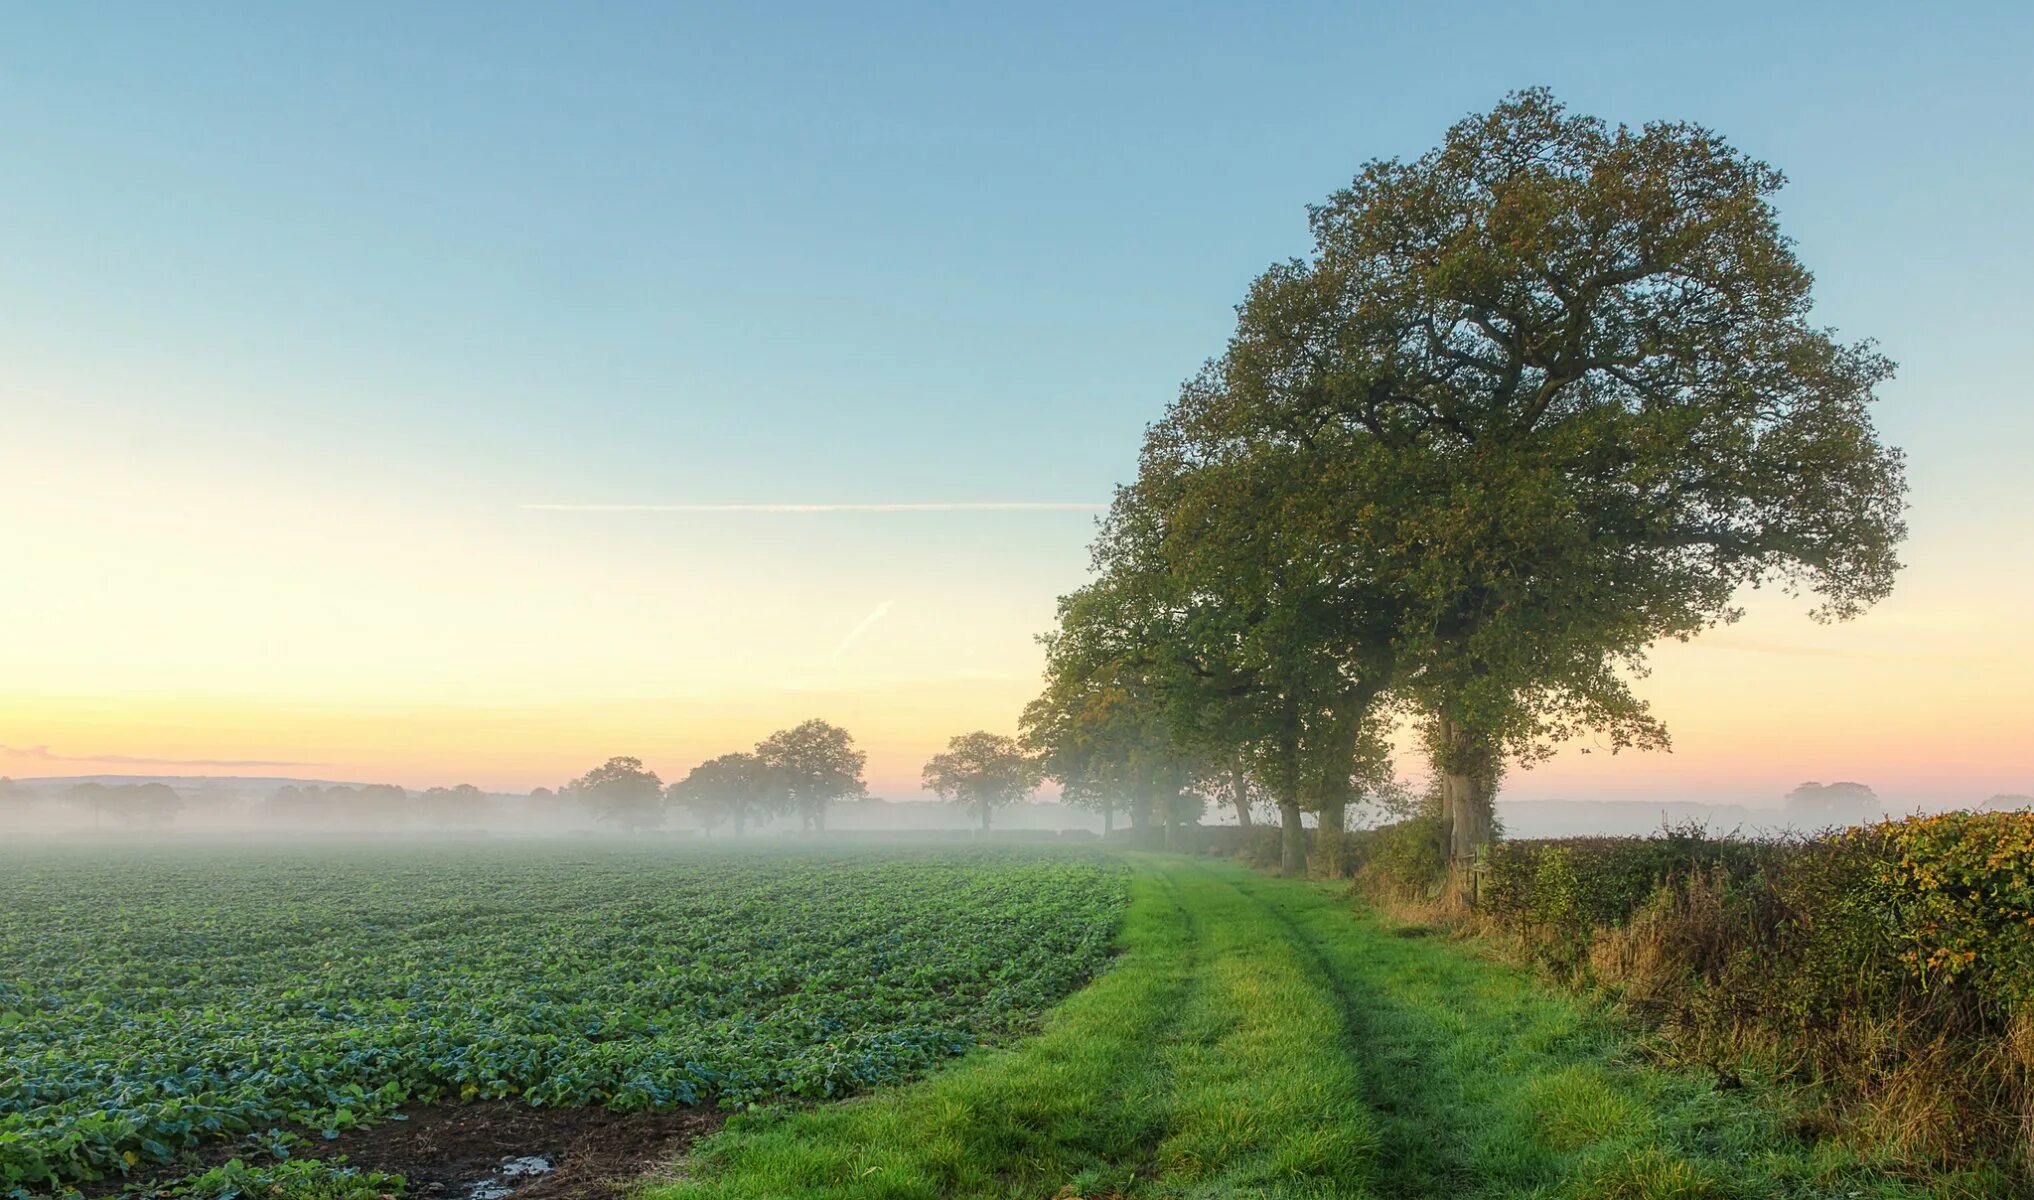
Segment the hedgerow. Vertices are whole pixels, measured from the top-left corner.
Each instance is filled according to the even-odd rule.
[[[2012,1155],[2034,1170],[2034,813],[1923,816],[1805,838],[1758,840],[1710,837],[1695,829],[1668,830],[1649,838],[1571,838],[1500,843],[1481,867],[1476,909],[1460,919],[1577,985],[1602,986],[1658,1024],[1666,1045],[1729,1076],[1749,1065],[1809,1086],[1832,1120],[1917,1162],[1944,1163]],[[1382,867],[1386,847],[1424,841],[1426,831],[1385,829],[1371,834],[1361,877],[1366,893],[1388,904],[1406,899],[1405,880]]]

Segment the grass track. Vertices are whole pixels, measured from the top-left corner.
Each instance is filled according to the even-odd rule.
[[[1139,861],[1116,966],[1054,1011],[1040,1034],[1014,1049],[979,1053],[922,1082],[840,1105],[746,1113],[698,1150],[683,1179],[652,1186],[650,1200],[759,1200],[763,1197],[902,1198],[1079,1196],[1472,1198],[1571,1197],[1593,1200],[1832,1197],[1896,1198],[1990,1194],[1971,1181],[1939,1180],[1932,1189],[1886,1177],[1838,1146],[1809,1146],[1782,1134],[1775,1109],[1747,1090],[1720,1092],[1707,1079],[1639,1066],[1619,1026],[1595,1008],[1456,944],[1407,936],[1322,887],[1267,878],[1227,864],[1154,856]]]

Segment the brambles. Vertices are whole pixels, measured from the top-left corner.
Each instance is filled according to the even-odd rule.
[[[406,1104],[516,1098],[533,1105],[635,1109],[789,1096],[832,1097],[911,1075],[977,1041],[1019,1029],[1103,963],[1124,895],[1121,872],[1093,858],[1012,851],[673,854],[669,851],[526,847],[417,850],[59,852],[10,858],[0,891],[0,1196],[168,1164],[186,1149],[284,1125],[319,1133],[373,1122]]]

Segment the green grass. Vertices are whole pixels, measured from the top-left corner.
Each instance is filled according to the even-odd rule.
[[[2004,1196],[2009,1187],[1997,1179],[1900,1180],[1838,1145],[1809,1145],[1787,1135],[1774,1098],[1642,1064],[1625,1029],[1595,1004],[1543,987],[1528,974],[1441,939],[1407,939],[1328,888],[1266,878],[1227,864],[1155,857],[1138,861],[1117,966],[1055,1010],[1040,1034],[1013,1050],[975,1054],[922,1082],[840,1104],[745,1113],[700,1147],[679,1178],[650,1186],[646,1200],[1122,1196],[1137,1197],[1532,1197],[1616,1200]]]

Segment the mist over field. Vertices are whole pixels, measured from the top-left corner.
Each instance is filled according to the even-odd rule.
[[[97,775],[0,780],[0,834],[77,839],[113,837],[128,842],[191,836],[271,838],[310,834],[536,838],[622,832],[596,809],[548,788],[532,794],[488,792],[472,787],[414,789],[322,780],[279,778]],[[828,816],[829,833],[885,834],[967,833],[978,828],[979,819],[950,805],[924,800],[892,801],[873,797],[834,804]],[[1099,815],[1048,801],[1015,804],[997,812],[999,830],[1049,833],[1100,831]],[[701,841],[733,836],[675,809],[658,827],[656,836]],[[752,836],[780,839],[799,835],[794,818],[757,825]]]
[[[308,835],[538,838],[622,833],[602,813],[563,790],[539,789],[529,793],[488,792],[468,786],[424,789],[284,777],[148,775],[92,775],[0,779],[0,836],[61,839],[174,840],[194,837],[287,838]],[[2034,809],[2034,796],[2004,794],[1978,798],[1887,799],[1858,784],[1810,785],[1761,805],[1668,800],[1499,800],[1495,812],[1510,837],[1647,836],[1670,827],[1699,827],[1718,835],[1802,833],[1924,813],[1970,809],[2001,812]],[[869,836],[966,835],[978,831],[979,819],[958,807],[936,801],[865,798],[835,804],[828,815],[828,832]],[[1042,798],[999,808],[994,829],[1007,836],[1100,835],[1105,823],[1095,811]],[[657,837],[707,843],[732,836],[720,823],[703,823],[681,806],[670,806],[658,824]],[[801,836],[795,819],[761,822],[750,836],[781,841]],[[1348,814],[1348,825],[1359,829],[1392,820],[1391,813],[1359,806]],[[1236,814],[1209,803],[1202,822],[1212,827],[1235,827]]]

